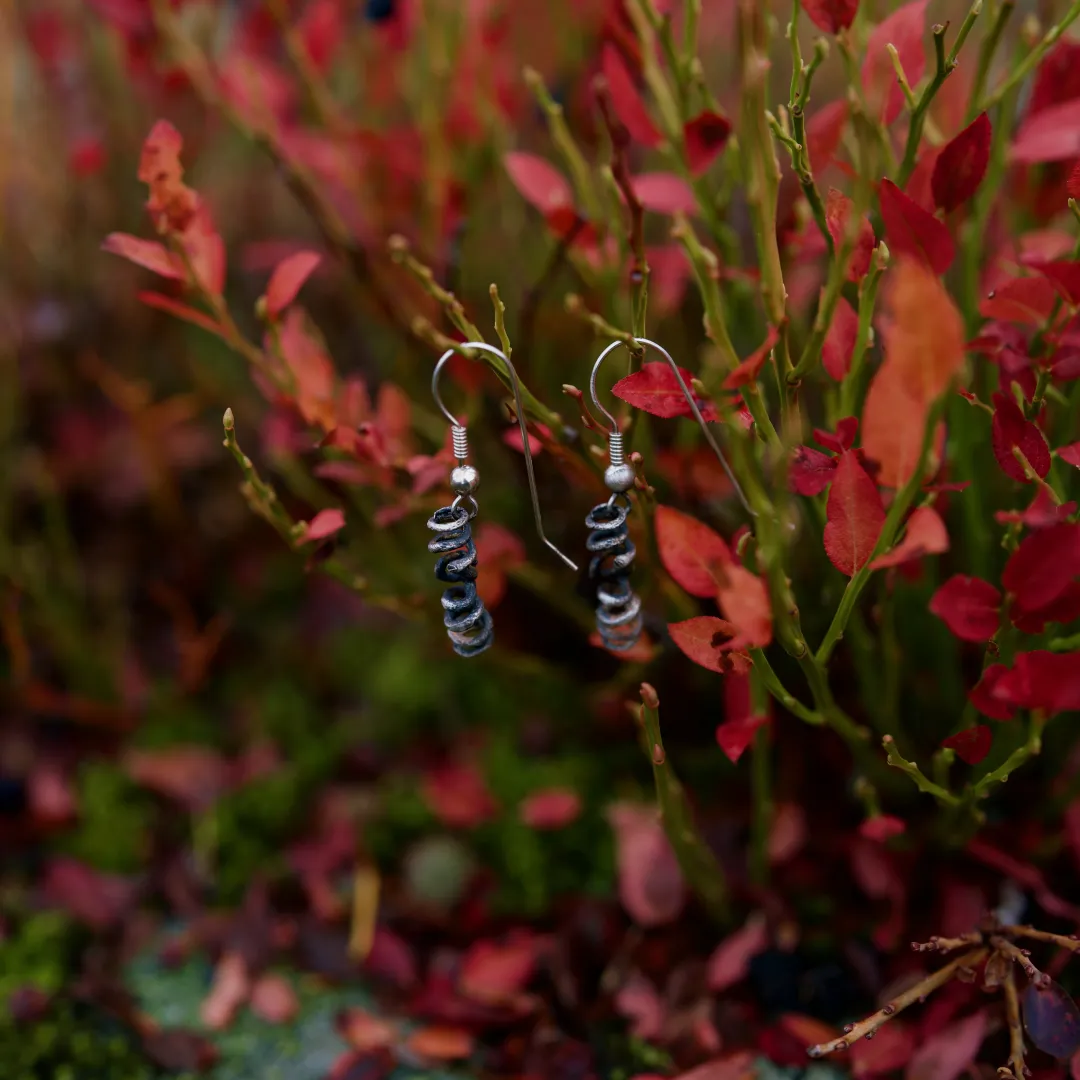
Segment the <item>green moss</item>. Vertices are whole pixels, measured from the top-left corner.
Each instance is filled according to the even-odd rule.
[[[377,816],[365,829],[365,842],[368,852],[382,870],[388,871],[396,867],[403,854],[414,842],[431,833],[436,827],[436,821],[424,800],[415,777],[390,773],[379,786],[379,811]]]
[[[254,781],[225,796],[194,824],[200,847],[213,869],[219,901],[228,904],[239,902],[255,874],[272,877],[284,870],[283,851],[286,844],[304,825],[313,795],[334,771],[349,736],[341,724],[318,733],[307,727],[303,738],[289,727],[306,716],[307,701],[301,697],[276,699],[273,712],[264,715],[276,741],[286,753],[287,763],[280,771]]]
[[[105,1017],[97,1015],[88,1007],[62,1000],[54,1003],[46,1017],[32,1024],[16,1023],[9,1018],[0,1020],[0,1060],[5,1080],[153,1080],[164,1074],[149,1062],[130,1034]],[[177,1074],[171,1074],[175,1080],[182,1080]]]
[[[115,765],[90,761],[81,766],[78,777],[79,815],[78,824],[58,841],[59,848],[66,853],[103,871],[120,874],[136,872],[143,868],[149,845],[149,832],[152,810],[150,799]]]
[[[12,992],[29,986],[48,993],[55,993],[63,986],[74,963],[80,935],[69,919],[59,912],[39,912],[16,922],[13,930],[0,944],[0,1001],[5,1002]]]
[[[176,687],[167,683],[154,688],[142,721],[132,737],[132,745],[146,749],[161,749],[172,745],[189,744],[220,746],[226,729],[215,712],[201,706],[196,702],[178,698]]]

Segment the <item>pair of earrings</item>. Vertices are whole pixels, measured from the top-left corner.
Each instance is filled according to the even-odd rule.
[[[429,551],[439,555],[434,576],[448,586],[441,595],[445,626],[454,652],[464,657],[478,656],[493,643],[493,621],[476,589],[477,554],[470,526],[479,509],[475,496],[480,479],[478,470],[470,463],[467,430],[447,408],[439,395],[438,383],[441,370],[457,349],[445,351],[432,372],[432,394],[437,406],[450,423],[455,464],[450,475],[450,489],[456,494],[451,504],[436,511],[426,524],[436,535],[428,544]],[[585,546],[591,557],[587,574],[596,587],[596,626],[604,646],[612,652],[626,652],[639,641],[643,623],[640,599],[631,586],[630,575],[636,552],[626,525],[633,506],[628,495],[635,481],[634,467],[625,460],[623,436],[614,417],[599,401],[596,390],[596,375],[605,358],[624,342],[616,341],[603,350],[592,367],[589,387],[593,403],[611,425],[608,434],[608,464],[603,477],[612,496],[592,509],[584,522],[590,531]],[[502,359],[510,376],[520,430],[537,536],[571,569],[577,571],[579,566],[545,536],[518,376],[510,360],[502,351],[484,342],[466,342],[458,348],[481,350]],[[743,494],[675,361],[664,347],[641,337],[636,343],[657,350],[670,366],[696,420],[736,491]]]

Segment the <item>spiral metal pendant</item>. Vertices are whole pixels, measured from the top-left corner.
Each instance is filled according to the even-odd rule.
[[[428,543],[428,550],[441,556],[435,566],[435,577],[450,586],[443,592],[441,600],[444,611],[444,623],[454,651],[462,657],[472,657],[484,652],[493,643],[493,623],[490,615],[478,594],[475,583],[477,575],[477,552],[472,538],[469,512],[463,505],[439,508],[427,522],[428,527],[438,535]]]
[[[605,647],[614,652],[627,651],[637,643],[642,631],[641,600],[631,588],[629,579],[636,551],[628,533],[626,524],[630,509],[629,504],[621,505],[614,500],[595,506],[586,519],[586,525],[591,531],[585,545],[592,556],[589,567],[589,576],[596,584],[597,607],[596,612],[597,629]]]

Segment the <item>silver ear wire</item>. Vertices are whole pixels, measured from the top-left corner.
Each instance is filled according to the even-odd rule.
[[[732,471],[724,455],[700,410],[674,359],[664,347],[648,339],[635,338],[636,343],[654,349],[662,355],[670,367],[699,426],[732,485],[741,503],[751,516],[758,516],[749,504],[741,486]],[[614,417],[599,401],[596,390],[596,377],[603,360],[624,342],[616,340],[603,350],[594,364],[590,377],[590,395],[595,406],[612,423],[608,437],[611,468],[616,467],[616,455],[619,466],[623,464],[622,434]]]
[[[459,498],[466,497],[472,500],[472,492],[480,480],[473,467],[465,465],[468,454],[467,430],[448,409],[442,400],[438,388],[438,381],[441,369],[456,352],[467,349],[476,349],[494,355],[504,362],[510,377],[522,442],[532,506],[537,534],[544,544],[550,549],[572,570],[577,571],[578,565],[562,552],[544,533],[538,492],[535,477],[526,419],[520,391],[520,384],[516,370],[504,352],[484,342],[466,342],[454,349],[447,350],[435,365],[432,378],[432,395],[440,411],[450,421],[453,443],[453,453],[459,464],[450,477],[453,487],[455,474],[459,474],[459,483],[466,484],[467,469],[472,469],[472,474],[475,478],[472,489],[466,494],[459,492]]]

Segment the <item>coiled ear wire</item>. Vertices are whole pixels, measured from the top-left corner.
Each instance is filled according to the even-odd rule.
[[[432,378],[432,394],[437,406],[450,423],[454,464],[450,474],[450,487],[456,495],[451,504],[436,511],[426,524],[437,535],[428,543],[428,550],[440,556],[435,567],[436,579],[448,585],[440,599],[444,610],[444,625],[454,651],[462,657],[472,657],[484,652],[493,642],[493,621],[476,589],[477,554],[471,531],[471,521],[479,511],[475,495],[480,479],[478,470],[469,463],[468,429],[447,409],[439,393],[439,376],[444,365],[458,349],[449,349],[436,363]],[[477,349],[491,353],[503,361],[511,378],[522,441],[535,524],[540,539],[572,569],[577,570],[577,564],[559,550],[544,534],[527,428],[516,370],[503,352],[483,342],[467,342],[460,349]]]
[[[605,647],[614,652],[626,652],[639,641],[643,626],[641,601],[629,582],[636,550],[629,536],[627,521],[633,507],[626,493],[632,488],[635,478],[633,466],[626,462],[623,435],[615,418],[599,400],[596,389],[597,372],[606,357],[624,342],[615,341],[603,350],[593,365],[589,385],[592,402],[609,421],[610,427],[607,435],[609,462],[604,474],[605,483],[612,493],[607,502],[595,506],[586,518],[586,525],[590,532],[585,545],[591,556],[589,575],[596,585],[596,620],[597,630]],[[663,347],[648,339],[636,338],[636,343],[657,350],[671,367],[693,414],[748,513],[754,513],[673,358]]]

